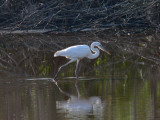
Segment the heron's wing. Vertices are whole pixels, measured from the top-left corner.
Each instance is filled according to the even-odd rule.
[[[89,46],[85,45],[78,45],[76,46],[72,46],[67,48],[60,51],[57,51],[54,55],[55,57],[60,56],[64,56],[68,58],[80,58],[87,57],[87,56],[90,51],[90,50]]]

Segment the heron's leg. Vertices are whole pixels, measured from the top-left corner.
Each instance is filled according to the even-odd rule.
[[[77,59],[76,69],[75,70],[75,74],[78,81],[78,69],[79,61],[81,60]]]
[[[77,60],[78,59],[71,59],[70,61],[60,67],[59,67],[58,71],[55,76],[54,79],[55,80],[58,76],[60,72],[62,69],[63,68],[69,64]]]

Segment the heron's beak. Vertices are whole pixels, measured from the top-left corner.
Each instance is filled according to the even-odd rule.
[[[98,46],[98,48],[110,55],[111,55],[102,45],[100,46]]]

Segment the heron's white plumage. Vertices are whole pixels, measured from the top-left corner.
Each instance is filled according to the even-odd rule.
[[[98,57],[100,53],[99,49],[103,50],[104,51],[109,54],[110,54],[109,52],[105,50],[99,42],[94,42],[90,45],[92,46],[90,47],[87,45],[80,45],[72,46],[62,50],[58,51],[54,54],[54,57],[63,56],[67,58],[72,59],[70,61],[60,67],[54,78],[55,79],[56,79],[61,69],[67,65],[73,62],[77,61],[77,63],[75,73],[78,80],[78,66],[79,62],[81,59],[86,57],[90,59],[94,59]]]
[[[72,58],[76,58],[81,59],[88,56],[90,53],[91,55],[91,51],[89,46],[87,45],[75,45],[77,46],[72,46],[62,50],[58,51],[54,54],[54,57],[60,56],[64,56],[64,57],[72,59]]]

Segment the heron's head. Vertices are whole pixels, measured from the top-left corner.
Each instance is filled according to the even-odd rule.
[[[111,55],[101,44],[100,42],[94,42],[92,43],[94,47],[96,47],[110,55]]]

